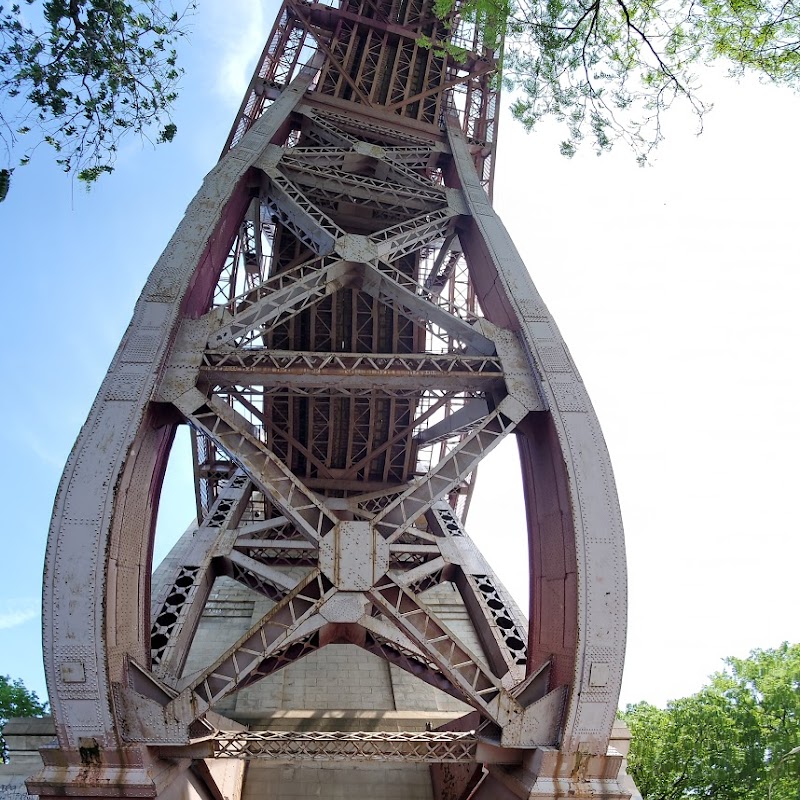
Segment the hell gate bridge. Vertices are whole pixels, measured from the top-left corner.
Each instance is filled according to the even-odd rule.
[[[338,0],[331,5],[284,0],[226,146],[147,281],[130,323],[66,466],[58,492],[46,558],[43,625],[46,674],[58,738],[28,790],[43,797],[284,798],[306,797],[481,798],[629,797],[619,780],[621,757],[610,745],[624,656],[626,587],[622,529],[608,452],[586,392],[557,328],[490,201],[498,108],[498,53],[487,23],[452,12],[438,20],[429,0]],[[463,527],[476,469],[482,458],[512,432],[518,444],[526,507],[527,545],[498,530],[502,547],[529,554],[530,600],[527,622]],[[151,562],[159,493],[176,427],[191,426],[197,520],[153,574]]]

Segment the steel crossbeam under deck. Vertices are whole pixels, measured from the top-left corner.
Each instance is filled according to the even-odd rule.
[[[201,379],[211,383],[223,385],[306,386],[331,386],[346,381],[349,388],[367,388],[375,386],[403,388],[420,392],[425,389],[484,391],[492,389],[492,383],[502,385],[502,367],[498,358],[475,356],[430,356],[426,354],[409,354],[405,356],[384,356],[304,352],[282,352],[264,348],[258,349],[207,352],[204,357],[205,364],[201,368]]]
[[[202,755],[217,759],[263,760],[298,764],[309,761],[332,762],[360,762],[459,763],[469,764],[475,762],[479,741],[474,732],[425,731],[418,732],[252,731],[220,731],[204,739],[192,742],[184,748],[161,748],[162,755],[173,757],[198,757]],[[507,756],[509,764],[519,759],[521,753],[517,751]],[[497,754],[503,751],[496,748]]]
[[[407,795],[452,800],[513,797],[630,796],[619,779],[621,755],[609,749],[625,651],[625,579],[622,531],[610,463],[596,417],[561,335],[491,204],[497,109],[498,20],[463,13],[459,2],[440,19],[431,0],[284,0],[226,147],[147,282],[131,323],[67,465],[55,505],[45,576],[44,655],[59,743],[28,788],[41,797],[208,797],[241,800],[243,760],[257,761],[247,777],[250,796],[390,796],[369,783],[369,762],[380,762]],[[499,507],[495,542],[530,572],[528,621],[467,533],[466,513],[480,462],[508,436],[517,440],[526,505],[525,519],[510,522]],[[154,523],[176,426],[191,426],[197,519],[151,577]],[[286,763],[297,766],[298,791],[277,770]]]

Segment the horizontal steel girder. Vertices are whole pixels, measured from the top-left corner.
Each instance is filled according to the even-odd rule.
[[[420,391],[430,388],[446,390],[488,391],[502,384],[502,368],[499,357],[412,354],[406,355],[369,355],[268,350],[264,348],[205,351],[199,377],[208,383],[227,385],[306,387],[340,385],[345,379],[349,388],[412,388]]]
[[[201,742],[193,743],[182,751],[197,758],[203,752],[214,758],[235,758],[249,760],[266,760],[279,762],[334,761],[358,762],[363,761],[398,761],[416,763],[474,763],[479,740],[473,732],[428,731],[422,732],[322,732],[310,731],[298,732],[276,731],[221,731]],[[170,757],[179,757],[182,748],[169,748]]]

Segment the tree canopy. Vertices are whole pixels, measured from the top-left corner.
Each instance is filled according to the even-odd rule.
[[[42,703],[35,692],[29,691],[19,679],[12,681],[10,677],[0,675],[0,762],[7,763],[7,753],[6,742],[2,735],[3,728],[10,718],[19,717],[37,717],[47,713],[47,703]]]
[[[185,33],[181,22],[194,3],[178,13],[168,0],[49,0],[45,2],[26,0],[24,4],[0,5],[0,140],[5,150],[6,165],[0,178],[0,201],[8,188],[8,181],[15,164],[25,164],[43,142],[56,150],[58,163],[68,172],[74,171],[79,179],[89,184],[112,169],[119,139],[130,132],[160,142],[171,141],[177,130],[170,116],[182,70],[177,65],[176,43]]]
[[[800,89],[800,2],[796,0],[466,0],[458,3],[460,17],[476,21],[490,32],[505,32],[503,64],[504,84],[513,91],[512,111],[529,131],[545,118],[554,117],[567,127],[561,147],[563,155],[572,156],[582,141],[589,139],[600,153],[619,139],[628,143],[642,162],[663,138],[662,116],[677,101],[684,101],[696,117],[700,131],[707,106],[695,69],[720,59],[735,77],[751,72],[764,79]],[[437,12],[444,18],[456,8],[456,0],[437,0]]]
[[[499,46],[504,36],[503,81],[514,90],[512,112],[530,131],[545,117],[554,117],[567,127],[561,150],[568,157],[588,138],[600,153],[622,138],[643,162],[662,138],[662,113],[682,99],[696,115],[700,126],[708,106],[698,93],[697,65],[722,59],[735,76],[749,72],[796,89],[800,86],[800,0],[435,0],[438,14],[479,23],[490,43]],[[176,10],[168,0],[26,0],[0,6],[0,143],[6,152],[0,163],[0,201],[4,200],[14,166],[27,163],[41,143],[52,147],[62,168],[89,184],[112,169],[120,137],[132,133],[160,142],[172,141],[177,129],[170,116],[182,71],[177,64],[176,44],[186,34],[182,20],[197,6],[193,1]]]
[[[796,800],[800,795],[800,645],[783,644],[778,649],[754,650],[747,659],[727,658],[724,670],[712,676],[708,685],[695,695],[671,702],[664,710],[645,703],[630,705],[622,716],[632,732],[629,770],[645,800],[677,800],[703,798],[719,800]]]

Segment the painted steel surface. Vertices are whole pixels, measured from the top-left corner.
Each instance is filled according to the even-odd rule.
[[[356,647],[465,704],[441,730],[442,752],[404,748],[406,739],[354,732],[355,742],[385,741],[386,758],[431,761],[435,797],[555,797],[567,791],[628,797],[617,781],[622,756],[608,750],[624,659],[626,590],[622,526],[607,449],[588,397],[563,341],[489,199],[495,126],[497,55],[483,38],[486,27],[458,18],[438,21],[428,2],[344,2],[337,7],[289,1],[282,8],[221,160],[207,177],[153,272],[66,467],[57,496],[46,559],[44,597],[45,667],[59,742],[29,790],[47,796],[190,796],[200,780],[213,795],[241,792],[241,762],[209,766],[202,744],[238,726],[220,714],[236,696],[332,646]],[[476,469],[483,457],[511,432],[517,437],[525,491],[531,583],[530,622],[520,613],[463,527]],[[164,471],[177,424],[192,426],[198,520],[150,585],[152,542]],[[265,611],[199,668],[186,668],[206,606],[223,577],[262,599]],[[343,759],[348,749],[283,737],[263,732],[264,752],[279,760]],[[450,584],[469,622],[459,627],[445,619],[429,592]],[[421,34],[464,48],[463,61],[420,43]],[[441,754],[467,731],[475,732],[450,765]]]

